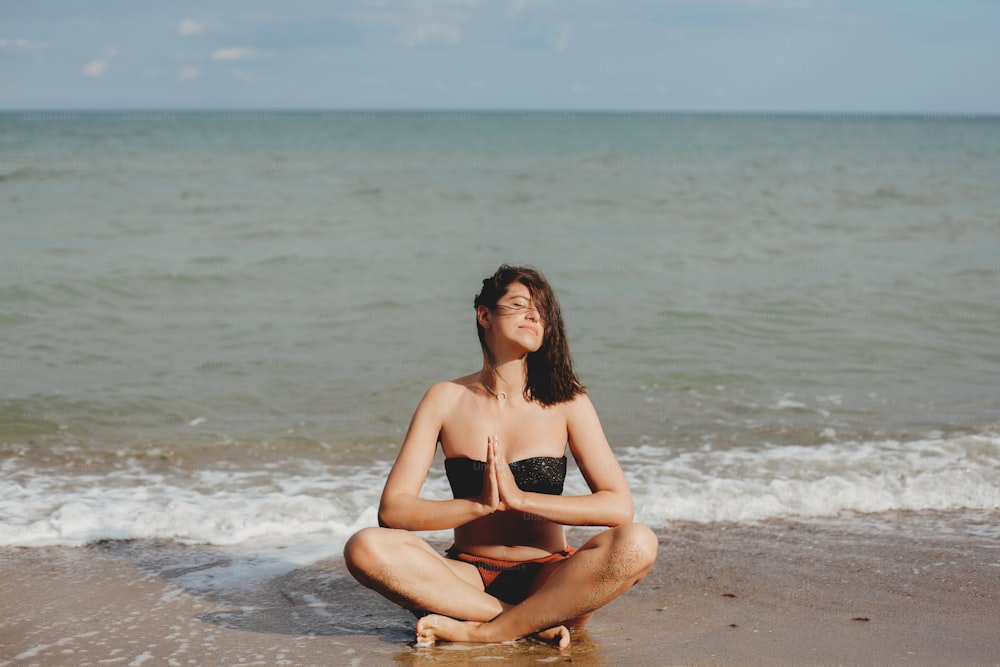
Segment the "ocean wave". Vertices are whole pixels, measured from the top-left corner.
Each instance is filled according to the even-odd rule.
[[[729,521],[744,522],[783,517],[833,517],[847,512],[870,513],[904,510],[994,509],[1000,507],[1000,438],[992,435],[967,435],[958,437],[899,441],[895,440],[835,442],[811,446],[787,445],[717,451],[709,447],[665,456],[661,448],[649,446],[628,448],[618,453],[624,468],[628,471],[640,520],[658,526],[677,520],[701,522]]]
[[[31,468],[18,465],[17,459],[8,459],[3,466],[3,479],[0,483],[0,546],[81,545],[107,539],[169,539],[192,544],[232,545],[262,539],[270,542],[295,539],[299,535],[328,535],[334,543],[374,520],[371,488],[375,490],[375,503],[387,471],[376,468],[341,471],[336,477],[328,469],[317,474],[280,474],[268,466],[250,470],[233,470],[223,467],[193,472],[155,472],[138,460],[127,461],[120,469],[94,474],[52,473],[39,474]]]
[[[104,539],[168,539],[188,543],[231,545],[249,543],[277,544],[320,538],[333,549],[361,527],[375,525],[378,499],[391,462],[385,460],[348,466],[306,459],[241,465],[217,464],[202,470],[171,469],[154,460],[130,459],[116,467],[95,474],[31,464],[25,456],[14,456],[0,464],[0,546],[81,545]],[[660,446],[644,445],[621,448],[617,453],[632,487],[637,520],[661,529],[676,521],[749,523],[774,518],[826,518],[852,513],[1000,508],[1000,436],[986,434],[905,441],[832,442],[814,446],[787,446],[718,450],[711,448],[673,452]],[[436,467],[424,487],[423,497],[449,498],[447,482]],[[565,489],[567,494],[587,494],[582,476],[572,470]]]

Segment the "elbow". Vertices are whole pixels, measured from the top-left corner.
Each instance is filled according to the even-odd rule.
[[[401,529],[405,529],[406,527],[398,522],[396,519],[387,513],[379,512],[378,517],[378,524],[380,528]]]
[[[620,512],[609,517],[606,525],[612,528],[627,524],[632,523],[633,519],[633,512]]]
[[[419,530],[420,528],[413,523],[413,512],[409,510],[404,498],[398,498],[390,502],[381,501],[377,515],[378,525],[383,528],[410,530]]]
[[[384,503],[379,506],[377,517],[379,527],[386,528],[397,528],[401,527],[397,523],[398,519],[391,510],[391,508],[386,506]]]
[[[608,521],[607,525],[610,527],[616,527],[633,522],[634,514],[634,506],[630,498],[627,498],[611,511],[608,517]]]
[[[388,514],[379,513],[378,518],[378,525],[383,528],[407,530],[414,530],[416,529],[401,521],[399,518]]]
[[[379,506],[377,517],[379,526],[384,528],[408,530],[424,530],[423,525],[413,503],[413,497],[405,494],[400,494],[387,499],[383,498]]]

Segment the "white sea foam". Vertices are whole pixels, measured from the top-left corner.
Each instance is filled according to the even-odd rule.
[[[627,448],[618,454],[630,477],[639,520],[657,526],[676,520],[704,522],[719,521],[754,521],[777,517],[832,517],[846,512],[873,513],[896,510],[994,509],[1000,507],[1000,437],[965,436],[956,438],[907,441],[836,442],[815,446],[782,446],[721,451],[691,451],[665,455],[661,448],[646,446]]]
[[[314,475],[285,475],[270,471],[213,471],[171,475],[148,472],[134,462],[124,469],[96,475],[37,473],[27,470],[10,471],[14,467],[9,460],[0,488],[0,544],[15,545],[82,544],[100,539],[167,538],[194,543],[235,544],[261,538],[280,541],[304,534],[329,535],[335,539],[351,533],[371,517],[368,511],[386,473],[378,469],[352,471],[345,477],[335,477],[325,469]]]
[[[258,550],[297,548],[298,557],[285,550],[282,558],[298,561],[337,550],[355,530],[376,524],[376,506],[389,464],[385,461],[353,468],[317,463],[306,466],[263,466],[256,469],[153,472],[134,461],[117,470],[96,475],[42,472],[17,459],[7,459],[0,482],[0,546],[80,545],[97,540],[143,538],[223,545],[252,545]],[[674,521],[754,521],[777,517],[831,517],[847,512],[872,513],[895,510],[993,509],[1000,507],[1000,436],[969,435],[958,437],[908,441],[833,442],[814,446],[775,446],[722,450],[673,451],[663,446],[645,445],[620,448],[617,452],[632,486],[638,520],[660,528]],[[424,497],[445,498],[450,496],[444,476],[436,469],[424,488]],[[573,468],[566,484],[566,494],[586,494],[586,485]]]

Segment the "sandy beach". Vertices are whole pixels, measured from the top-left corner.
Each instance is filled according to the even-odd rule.
[[[191,586],[191,575],[227,565],[245,570],[249,582],[276,564],[232,556],[224,547],[188,546],[168,542],[110,541],[83,547],[3,548],[0,552],[0,665],[316,665],[465,664],[502,658],[514,664],[659,665],[1000,665],[1000,547],[990,535],[991,513],[961,515],[885,515],[870,521],[804,523],[773,521],[756,525],[682,524],[661,532],[658,563],[646,580],[596,615],[588,628],[574,631],[572,648],[565,653],[531,640],[491,646],[450,645],[416,649],[411,641],[414,618],[352,581],[337,556],[248,585]],[[570,531],[571,542],[585,537],[585,531]]]

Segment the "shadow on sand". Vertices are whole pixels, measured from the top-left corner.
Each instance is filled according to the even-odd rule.
[[[473,660],[514,659],[518,662],[569,662],[598,665],[604,664],[586,630],[574,630],[571,651],[561,653],[552,646],[529,639],[496,645],[443,644],[428,648],[416,648],[413,643],[415,619],[413,615],[359,584],[349,575],[339,554],[304,566],[277,558],[237,552],[221,547],[150,540],[102,540],[88,546],[104,555],[124,559],[199,598],[211,601],[227,608],[196,616],[203,622],[224,628],[251,632],[303,636],[337,636],[358,635],[377,636],[381,641],[399,646],[400,652],[392,657],[394,662],[409,664],[461,665]]]

